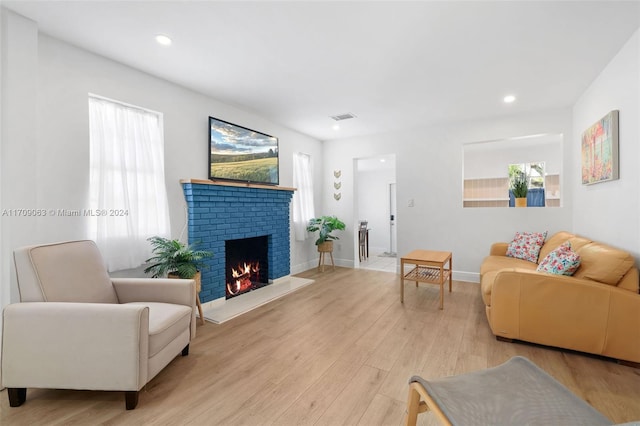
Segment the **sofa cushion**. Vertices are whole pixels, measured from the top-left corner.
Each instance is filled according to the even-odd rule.
[[[155,302],[131,302],[132,305],[141,305],[149,307],[149,358],[154,356],[183,332],[188,329],[191,320],[192,308],[183,305]]]
[[[581,266],[574,276],[580,278],[584,278],[596,281],[610,285],[616,285],[635,263],[634,260],[628,252],[616,249],[601,243],[593,242],[575,250],[581,257]]]
[[[545,242],[543,246],[540,250],[539,259],[543,259],[551,252],[567,241],[575,235],[565,231],[559,231],[548,238]]]
[[[568,239],[571,244],[572,250],[578,253],[580,249],[586,245],[592,243],[592,240],[585,238],[577,236],[574,236]]]
[[[618,283],[616,287],[623,289],[636,293],[640,293],[640,279],[638,270],[635,266],[629,269],[629,270]]]
[[[506,256],[529,261],[534,263],[538,263],[538,257],[546,236],[546,232],[542,233],[534,232],[516,232],[513,241],[508,245]]]
[[[557,248],[549,253],[539,264],[536,270],[539,272],[543,272],[561,275],[566,275],[570,276],[574,274],[580,265],[581,261],[580,256],[571,249],[571,245],[568,240]]]
[[[508,268],[520,268],[532,270],[535,270],[537,265],[527,261],[519,259],[503,256],[487,256],[483,261],[481,266],[480,273],[483,278],[487,272]]]

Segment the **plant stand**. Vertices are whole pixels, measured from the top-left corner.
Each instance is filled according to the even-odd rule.
[[[201,273],[199,270],[193,278],[196,284],[196,304],[200,318],[201,325],[205,325],[205,321],[201,304],[199,296],[201,289]],[[169,273],[167,278],[181,278],[177,274]]]
[[[333,248],[333,241],[326,241],[316,246],[319,253],[319,258],[318,269],[324,272],[324,267],[325,253],[329,253],[333,270],[335,270],[335,266],[334,261],[332,254]]]

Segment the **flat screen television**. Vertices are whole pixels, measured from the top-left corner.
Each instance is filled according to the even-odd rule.
[[[278,138],[212,117],[209,117],[209,142],[210,147],[209,162],[209,180],[223,180],[270,185],[278,185],[279,179]]]

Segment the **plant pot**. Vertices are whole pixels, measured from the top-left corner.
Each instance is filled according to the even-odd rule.
[[[196,285],[196,291],[198,294],[201,290],[201,272],[199,271],[191,278],[195,281]],[[170,278],[179,279],[180,277],[175,273],[168,273],[167,277]]]
[[[515,207],[527,207],[527,198],[525,197],[523,198],[515,198]]]
[[[325,241],[317,246],[318,253],[319,252],[332,252],[333,250],[333,241]]]

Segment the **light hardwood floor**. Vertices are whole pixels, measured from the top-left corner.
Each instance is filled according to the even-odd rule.
[[[0,425],[73,425],[96,424],[129,425],[151,424],[166,425],[398,425],[403,422],[410,375],[417,374],[429,378],[461,373],[497,365],[516,355],[525,355],[614,422],[623,422],[640,419],[640,371],[604,359],[526,344],[498,342],[489,331],[477,283],[454,282],[453,293],[446,293],[444,311],[438,310],[439,295],[438,286],[406,284],[405,305],[399,303],[399,276],[393,273],[343,268],[328,269],[321,273],[311,270],[299,275],[317,280],[314,284],[221,325],[198,325],[198,334],[187,357],[178,357],[142,390],[138,407],[132,411],[124,411],[123,393],[28,389],[26,404],[18,408],[9,408],[5,391],[0,394]],[[419,424],[435,424],[435,418],[429,413],[419,415]]]

